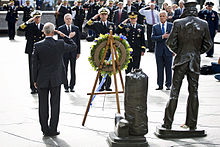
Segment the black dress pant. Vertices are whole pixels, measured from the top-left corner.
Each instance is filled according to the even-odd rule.
[[[102,89],[110,89],[111,83],[111,76],[107,75],[106,78],[106,80],[103,84],[101,88]],[[99,83],[101,83],[103,77],[101,75],[99,78]]]
[[[28,54],[28,58],[29,68],[29,76],[30,84],[30,88],[32,91],[36,90],[36,87],[35,89],[33,79],[32,66],[32,54]]]
[[[53,132],[57,132],[57,128],[59,119],[60,107],[60,92],[61,86],[53,87],[49,86],[48,88],[38,88],[39,104],[39,119],[41,127],[42,132],[45,133]],[[49,93],[50,95],[50,101],[51,115],[50,120],[48,125],[49,115]]]
[[[174,118],[174,114],[176,110],[177,106],[180,89],[182,84],[182,80],[183,80],[185,75],[187,76],[188,86],[188,90],[189,94],[187,104],[186,121],[185,123],[187,126],[195,128],[197,124],[198,110],[199,105],[198,96],[198,86],[199,74],[193,73],[195,72],[190,71],[189,63],[186,63],[184,64],[174,68],[173,80],[173,84],[171,89],[170,98],[166,106],[165,111],[164,124],[167,125],[172,125],[172,123]]]
[[[65,67],[65,74],[66,72],[64,83],[64,88],[66,89],[71,88],[69,89],[73,89],[75,85],[76,77],[75,69],[76,65],[76,53],[74,52],[75,53],[69,52],[71,53],[67,53],[65,54],[63,59]],[[68,80],[68,68],[70,62],[70,74],[71,78],[70,79],[70,83]],[[68,84],[69,82],[69,86]]]
[[[8,22],[8,33],[9,39],[14,39],[15,35],[15,22]]]
[[[151,25],[147,24],[147,37],[148,47],[150,52],[154,52],[155,43],[152,41],[151,37],[152,33],[152,29],[153,25]]]
[[[128,65],[127,69],[125,70],[126,74],[127,74],[133,70],[135,69],[139,69],[140,65],[141,57],[141,55],[136,55],[138,56],[132,56],[132,59],[130,59],[130,63]]]

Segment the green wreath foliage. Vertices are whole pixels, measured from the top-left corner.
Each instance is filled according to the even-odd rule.
[[[93,41],[94,44],[90,47],[91,51],[90,50],[90,55],[88,59],[91,65],[95,71],[101,70],[101,74],[103,75],[105,74],[112,75],[113,72],[112,67],[112,59],[108,60],[104,60],[103,68],[101,69],[99,69],[99,63],[96,63],[95,58],[98,58],[95,56],[99,55],[98,56],[100,63],[102,58],[103,57],[105,48],[108,40],[109,34],[105,34],[105,35],[100,34],[100,36]],[[113,35],[114,41],[121,45],[117,46],[116,47],[117,56],[119,61],[121,61],[122,57],[123,59],[122,63],[120,63],[120,70],[126,69],[131,58],[132,58],[130,54],[133,51],[126,39],[126,37],[122,35],[118,36],[119,35]],[[104,46],[102,45],[105,44]],[[98,54],[97,52],[98,50]]]

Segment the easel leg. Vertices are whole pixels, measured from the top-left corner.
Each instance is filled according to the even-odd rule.
[[[117,61],[115,61],[115,57],[116,59],[117,60],[116,54],[116,50],[114,50],[113,45],[112,39],[110,44],[111,46],[112,61],[113,71],[114,78],[115,88],[116,95],[117,109],[119,114],[120,112],[120,106],[119,102],[118,89],[116,75],[116,63]]]
[[[89,101],[87,107],[86,111],[84,115],[84,120],[83,118],[82,126],[84,126],[88,113],[92,99],[94,94],[95,90],[98,80],[98,79],[100,75],[100,71],[98,71],[97,76],[95,80],[94,87],[93,85],[92,93],[91,93]]]

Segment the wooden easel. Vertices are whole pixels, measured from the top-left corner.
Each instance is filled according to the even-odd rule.
[[[116,94],[117,109],[118,113],[120,113],[120,109],[119,98],[118,93],[124,93],[124,85],[121,72],[119,63],[117,54],[115,45],[114,44],[114,39],[112,34],[112,30],[110,30],[110,35],[109,35],[107,43],[105,48],[103,57],[102,57],[98,72],[96,77],[94,85],[91,93],[87,93],[87,95],[90,95],[90,98],[87,107],[82,124],[82,126],[84,126],[89,109],[90,105],[92,101],[92,99],[94,95],[109,94]],[[95,89],[97,85],[98,79],[101,74],[101,73],[103,66],[104,60],[106,56],[107,51],[110,47],[111,51],[112,59],[112,65],[114,80],[115,88],[115,92],[99,92],[95,93]],[[116,69],[117,69],[119,74],[122,87],[122,91],[118,91],[117,81],[116,76]]]

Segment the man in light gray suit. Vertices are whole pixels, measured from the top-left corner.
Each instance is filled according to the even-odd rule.
[[[160,19],[160,23],[157,24],[153,26],[152,35],[152,41],[156,42],[155,45],[155,53],[157,68],[157,83],[159,87],[155,90],[161,90],[163,89],[164,77],[164,70],[165,68],[166,77],[165,86],[167,87],[166,90],[170,90],[172,75],[172,68],[171,70],[172,64],[172,58],[173,54],[168,48],[166,44],[166,41],[169,36],[170,32],[172,28],[172,23],[166,21],[167,19],[167,12],[165,11],[160,11],[159,15]]]

